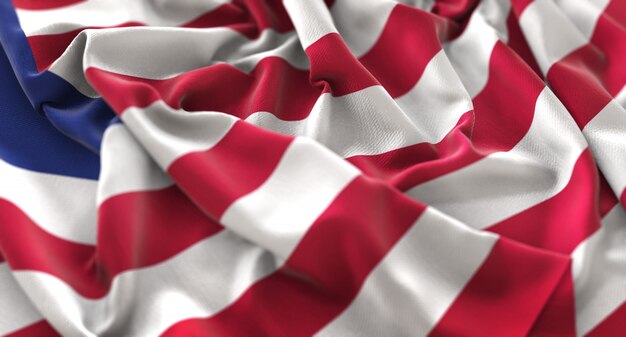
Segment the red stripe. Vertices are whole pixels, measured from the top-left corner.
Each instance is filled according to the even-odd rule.
[[[99,213],[97,247],[63,240],[43,230],[16,206],[6,200],[0,200],[0,225],[3,234],[0,238],[0,247],[12,269],[17,270],[34,270],[48,273],[60,278],[82,295],[89,298],[98,298],[106,295],[114,277],[125,270],[143,267],[164,261],[195,243],[220,231],[222,227],[208,218],[185,197],[176,186],[161,190],[127,193],[110,198],[102,204]],[[180,230],[180,223],[185,223],[185,231]]]
[[[529,245],[565,254],[569,254],[583,241],[600,227],[600,215],[598,207],[599,190],[597,170],[590,150],[586,149],[577,160],[568,184],[556,195],[499,223],[488,228],[488,230]]]
[[[293,30],[293,26],[290,18],[281,0],[233,0],[234,5],[245,11],[249,18],[248,21],[254,28],[255,36],[258,36],[262,30],[271,28],[279,32],[285,32]]]
[[[612,0],[607,7],[604,12],[607,20],[611,20],[612,22],[626,30],[626,16],[623,14],[626,13],[626,1],[620,0]]]
[[[546,302],[569,267],[569,257],[554,254],[514,242],[502,237],[495,245],[491,253],[429,335],[429,337],[466,336],[496,336],[519,337],[526,336]]]
[[[502,42],[498,41],[495,45],[491,55],[489,73],[489,79],[483,91],[475,97],[473,101],[476,114],[475,123],[472,138],[473,145],[482,153],[492,153],[498,151],[509,151],[520,141],[530,128],[533,118],[537,98],[546,85],[540,80],[526,63]]]
[[[510,11],[506,22],[508,34],[508,41],[507,43],[509,47],[514,50],[535,73],[538,77],[543,78],[542,72],[528,44],[519,24],[519,18],[514,11]]]
[[[556,63],[552,65],[548,72],[547,77],[549,83],[554,92],[568,109],[576,122],[581,129],[599,112],[606,106],[612,98],[598,81],[597,74],[602,72],[602,68],[606,67],[603,60],[604,55],[600,50],[592,45],[587,44],[573,52]]]
[[[252,39],[259,37],[259,31],[255,26],[246,9],[234,4],[224,4],[180,26],[182,27],[195,28],[228,27]]]
[[[259,128],[244,122],[238,121],[218,144],[207,151],[189,153],[174,161],[168,169],[168,173],[194,202],[201,207],[211,216],[215,219],[219,219],[229,205],[240,197],[251,192],[260,186],[273,172],[293,138]]]
[[[524,11],[533,1],[534,0],[511,0],[511,5],[513,10],[516,14],[518,18],[521,17],[521,16]]]
[[[299,120],[307,117],[321,92],[308,84],[309,72],[296,69],[279,57],[266,57],[248,74],[230,65],[223,63],[191,71],[167,80],[151,80],[117,74],[90,67],[86,73],[88,79],[98,88],[102,88],[101,93],[117,112],[121,112],[129,106],[145,107],[157,100],[161,99],[173,108],[189,111],[218,111],[227,113],[243,119],[258,111],[269,111],[284,120]]]
[[[459,22],[468,19],[472,14],[480,2],[476,0],[436,0],[432,6],[431,11],[436,14]]]
[[[484,89],[473,100],[474,110],[463,115],[458,124],[437,144],[422,143],[372,156],[356,156],[348,160],[370,176],[383,179],[403,191],[429,180],[436,178],[473,163],[497,151],[508,151],[520,141],[528,131],[532,122],[537,98],[545,86],[520,58],[504,44],[497,42],[492,52],[489,65],[489,79]]]
[[[46,1],[38,0],[13,0],[14,8],[29,10],[47,10],[54,9],[80,3],[86,0],[44,0]]]
[[[599,172],[599,205],[600,218],[602,218],[612,210],[613,208],[619,201],[614,193],[611,188],[603,174]],[[622,204],[624,204],[624,194],[622,194]]]
[[[424,182],[454,171],[484,158],[481,154],[477,153],[472,146],[470,139],[472,128],[474,111],[469,111],[461,117],[456,126],[438,144],[422,143],[386,152],[382,154],[368,156],[364,155],[347,158],[350,162],[369,176],[385,180],[389,184],[400,190],[405,191]]]
[[[262,31],[269,28],[282,33],[294,30],[294,28],[290,18],[283,4],[283,0],[233,0],[232,7],[246,14],[246,28],[242,30],[236,27],[239,31],[251,38],[255,38],[259,36]],[[324,0],[325,5],[330,8],[334,4],[334,0]],[[225,26],[216,24],[210,27]]]
[[[351,52],[338,33],[330,33],[320,38],[305,50],[310,62],[310,80],[311,84],[323,92],[328,92],[335,96],[341,96],[367,88],[379,84],[373,76],[359,61]]]
[[[97,261],[101,278],[106,272],[109,280],[123,271],[155,264],[164,261],[200,241],[217,233],[222,230],[222,226],[208,218],[175,185],[161,190],[134,192],[118,195],[110,198],[103,202],[98,211],[98,224]],[[185,224],[182,231],[180,224]]]
[[[135,106],[136,107],[146,107],[157,101],[161,98],[155,88],[150,84],[151,80],[144,80],[140,82],[134,78],[109,72],[92,67],[85,70],[85,75],[90,84],[97,90],[111,107],[120,115],[122,114],[127,107]]]
[[[626,55],[626,28],[621,26],[609,17],[614,14],[610,12],[617,10],[624,10],[616,16],[626,17],[626,5],[621,5],[625,8],[617,8],[616,1],[612,1],[604,13],[599,18],[596,24],[594,32],[590,42],[593,46],[598,48],[602,53],[599,60],[600,64],[597,68],[593,68],[597,78],[611,96],[616,96],[626,83],[626,65],[624,61],[624,55]]]
[[[205,319],[199,318],[179,322],[165,332],[163,336],[203,336],[208,335],[231,336],[308,336],[318,330],[342,311],[355,297],[365,278],[397,241],[402,237],[423,211],[423,207],[386,185],[360,176],[349,184],[309,230],[282,268],[250,287],[238,300],[214,316]]]
[[[62,337],[45,319],[40,321],[32,324],[19,330],[13,332],[4,336],[5,337]]]
[[[374,46],[364,55],[359,60],[380,83],[392,97],[399,97],[407,93],[416,84],[430,60],[441,50],[439,37],[448,25],[443,19],[432,14],[403,4],[397,4],[391,12],[385,27]],[[329,61],[334,61],[333,57],[325,59]]]
[[[431,14],[399,3],[393,9],[380,36],[370,51],[357,60],[337,33],[331,33],[321,38],[307,48],[306,53],[310,61],[310,82],[324,92],[329,92],[336,96],[342,96],[381,83],[392,97],[397,97],[407,92],[414,86],[421,76],[427,64],[441,48],[438,40],[439,36],[439,31],[444,29],[445,23]]]
[[[584,336],[588,337],[611,337],[622,336],[626,330],[626,302],[625,302],[608,316],[593,329]]]
[[[576,337],[576,322],[574,286],[572,276],[571,268],[568,268],[564,274],[552,295],[546,304],[534,325],[528,335],[530,337],[544,337],[548,336],[571,337]]]
[[[16,206],[6,200],[0,199],[0,229],[3,234],[0,238],[0,247],[4,256],[13,270],[35,270],[51,274],[60,277],[82,294],[89,295],[93,297],[102,293],[102,286],[97,278],[98,270],[94,260],[96,251],[94,246],[65,241],[44,231]]]

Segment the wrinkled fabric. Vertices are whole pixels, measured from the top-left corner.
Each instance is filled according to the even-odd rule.
[[[626,336],[626,72],[626,0],[447,0],[425,1],[357,0],[132,0],[17,0],[0,2],[0,318],[0,336],[566,336]]]

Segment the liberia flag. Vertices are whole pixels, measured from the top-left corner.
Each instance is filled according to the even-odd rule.
[[[626,0],[0,0],[0,335],[14,337],[144,337],[265,336],[392,337],[625,337],[626,327]]]

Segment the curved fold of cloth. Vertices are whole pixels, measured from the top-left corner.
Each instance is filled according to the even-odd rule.
[[[57,0],[45,2],[14,0],[0,3],[0,235],[0,336],[133,336],[617,336],[624,332],[626,249],[626,175],[626,71],[620,60],[626,50],[625,1],[481,0],[392,1],[388,0],[209,0],[112,2],[103,0]]]

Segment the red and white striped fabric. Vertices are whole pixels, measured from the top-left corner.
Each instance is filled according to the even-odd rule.
[[[557,336],[626,337],[626,0],[438,0],[432,1],[324,0],[12,0],[0,7],[0,38],[11,77],[26,103],[24,110],[0,109],[0,123],[14,131],[14,143],[38,142],[24,151],[0,136],[0,336],[472,336]],[[88,174],[82,159],[70,160],[13,116],[27,113],[40,118],[73,157],[80,147],[95,164]],[[6,86],[3,100],[16,100]]]

